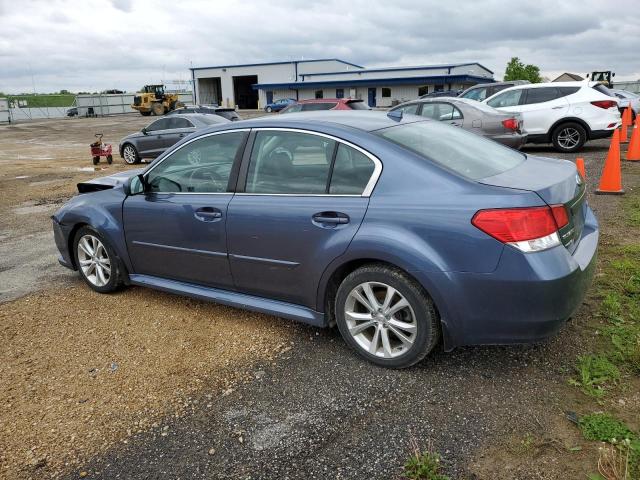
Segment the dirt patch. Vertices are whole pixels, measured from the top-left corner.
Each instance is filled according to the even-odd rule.
[[[56,476],[61,470],[72,468],[91,455],[122,442],[135,433],[154,428],[162,428],[161,419],[166,416],[181,416],[199,402],[191,396],[197,391],[205,401],[213,402],[246,376],[246,367],[256,361],[269,361],[289,347],[288,323],[274,318],[134,287],[114,295],[101,295],[93,292],[77,280],[72,287],[38,293],[0,306],[0,376],[3,380],[0,389],[0,476],[7,478]]]

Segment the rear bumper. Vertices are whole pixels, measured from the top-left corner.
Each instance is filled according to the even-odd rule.
[[[598,130],[593,130],[591,131],[589,136],[590,140],[600,139],[605,138],[611,137],[612,136],[615,129],[616,128],[614,128],[610,129]]]
[[[445,340],[445,348],[449,349],[463,345],[529,343],[543,340],[557,332],[571,316],[581,303],[591,283],[595,269],[599,231],[597,221],[591,210],[587,207],[584,229],[580,243],[572,255],[563,245],[545,251],[529,254],[525,254],[511,247],[506,246],[496,270],[488,274],[464,273],[440,273],[435,276],[431,273],[425,282],[446,287],[435,293],[434,300],[442,318]]]
[[[504,145],[514,149],[520,149],[527,141],[527,134],[506,134],[504,135],[498,135],[490,137],[493,140]]]

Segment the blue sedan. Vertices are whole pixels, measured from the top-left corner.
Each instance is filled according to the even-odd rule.
[[[407,367],[423,359],[440,341],[446,351],[462,345],[537,342],[555,333],[579,306],[593,277],[599,226],[586,201],[584,183],[571,162],[528,156],[464,130],[414,116],[387,115],[382,112],[355,111],[351,112],[313,112],[235,122],[196,132],[172,147],[144,170],[125,172],[79,184],[80,193],[53,215],[53,227],[61,264],[77,271],[92,290],[108,294],[125,285],[139,285],[284,317],[320,327],[337,325],[346,342],[363,357],[384,367]]]
[[[266,104],[264,110],[268,113],[274,112],[278,112],[282,110],[292,104],[297,103],[296,100],[287,98],[288,99],[280,99],[270,103]]]

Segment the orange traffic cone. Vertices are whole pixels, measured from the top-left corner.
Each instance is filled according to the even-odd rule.
[[[582,176],[583,180],[586,179],[585,167],[584,160],[581,156],[576,159],[576,167],[581,176]]]
[[[616,129],[613,134],[612,140],[605,162],[599,186],[595,193],[598,194],[623,194],[625,193],[622,187],[620,157],[620,131]]]
[[[631,125],[631,121],[630,108],[626,107],[622,114],[620,142],[625,144],[628,140],[628,129]]]
[[[626,156],[626,160],[631,161],[640,161],[640,115],[636,115],[635,126],[632,130],[631,138]]]

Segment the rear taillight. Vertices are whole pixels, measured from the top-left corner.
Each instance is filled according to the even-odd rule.
[[[557,231],[569,223],[568,214],[564,205],[552,205],[554,206],[480,210],[473,217],[472,224],[481,230],[499,241],[513,246],[524,252],[532,252],[544,250],[561,244]]]
[[[514,118],[510,118],[502,121],[502,124],[505,128],[510,130],[514,130],[514,131],[518,129],[519,124],[518,120]]]
[[[603,100],[599,101],[592,101],[591,104],[595,106],[600,108],[607,109],[614,107],[617,107],[617,102],[610,100]]]

